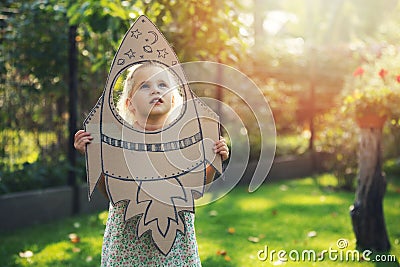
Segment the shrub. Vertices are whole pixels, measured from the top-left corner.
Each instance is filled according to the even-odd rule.
[[[344,92],[343,111],[349,115],[356,119],[368,115],[372,114],[391,119],[400,117],[400,53],[397,47],[389,46],[380,51],[380,55],[367,55],[367,61],[353,72],[353,75],[348,77],[344,87]]]
[[[39,160],[33,163],[26,163],[19,169],[12,168],[13,170],[1,168],[0,176],[0,194],[47,188],[57,186],[67,185],[67,181],[68,173],[71,168],[67,160],[63,159],[58,161],[52,160]],[[84,177],[84,160],[79,159],[75,170],[77,174],[77,177]],[[82,178],[77,180],[83,180]]]

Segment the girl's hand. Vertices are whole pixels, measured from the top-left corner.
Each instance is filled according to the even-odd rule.
[[[224,161],[229,158],[229,149],[224,138],[221,135],[220,140],[216,141],[214,147],[214,152],[217,154],[221,155],[223,161]]]
[[[86,132],[83,130],[78,130],[75,135],[74,138],[74,147],[82,154],[84,154],[86,149],[86,144],[90,144],[90,143],[93,138],[90,133]]]

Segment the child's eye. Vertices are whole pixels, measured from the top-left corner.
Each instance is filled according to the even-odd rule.
[[[160,82],[158,86],[161,88],[168,88],[168,85],[166,83],[162,82],[161,83]]]
[[[141,85],[140,88],[141,89],[148,89],[151,87],[146,83],[145,83]]]

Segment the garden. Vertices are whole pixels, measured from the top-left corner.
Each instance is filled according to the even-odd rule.
[[[353,203],[354,193],[336,190],[336,178],[329,173],[287,181],[267,182],[254,193],[248,193],[246,188],[242,186],[237,187],[225,197],[209,205],[198,207],[196,211],[196,230],[200,255],[204,266],[299,266],[398,266],[394,257],[398,259],[400,255],[400,232],[398,227],[400,183],[397,177],[388,175],[388,190],[386,194],[384,206],[388,232],[393,249],[389,252],[369,255],[354,254],[355,238],[351,226],[349,207]],[[8,266],[97,266],[100,260],[102,237],[108,212],[103,212],[70,218],[50,224],[38,225],[31,228],[2,234],[2,243],[0,253],[0,265]],[[331,249],[338,251],[331,255],[327,254],[323,257],[322,251]],[[285,250],[287,255],[278,257],[277,251]],[[377,262],[380,258],[376,255],[383,255],[387,261]],[[346,247],[338,247],[339,240],[343,240]],[[315,255],[303,254],[307,251],[315,251]],[[299,255],[293,254],[289,257],[290,251],[297,251]],[[262,254],[258,254],[260,250],[266,251]]]
[[[192,1],[159,0],[127,1],[102,1],[8,0],[0,8],[0,202],[5,205],[8,198],[67,186],[76,200],[77,189],[86,187],[86,159],[73,148],[73,137],[102,93],[113,58],[125,33],[138,16],[145,14],[161,31],[181,62],[214,62],[238,72],[235,77],[220,71],[204,70],[217,81],[228,81],[232,88],[211,84],[194,84],[190,87],[196,95],[206,101],[212,99],[210,107],[220,116],[222,132],[232,153],[230,166],[247,165],[243,177],[225,177],[241,181],[225,196],[210,204],[196,206],[196,233],[201,261],[204,266],[399,266],[400,248],[400,233],[398,228],[400,200],[400,68],[399,1],[318,1],[293,0],[271,1],[254,0]],[[103,235],[108,212],[104,210],[87,212],[74,201],[68,218],[32,223],[13,229],[0,229],[0,266],[99,266]],[[255,166],[270,164],[262,156],[266,149],[271,156],[272,169],[256,192],[248,192]],[[250,87],[239,79],[243,76],[250,81]],[[275,134],[266,138],[265,129]],[[7,213],[1,220],[12,220]]]

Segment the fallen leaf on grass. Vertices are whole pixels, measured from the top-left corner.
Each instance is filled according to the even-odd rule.
[[[224,250],[217,250],[217,254],[216,252],[217,255],[222,255],[223,256],[227,254],[228,253]]]
[[[282,191],[287,191],[288,190],[288,186],[284,185],[282,185],[278,188]]]
[[[272,263],[274,264],[271,265],[276,266],[282,265],[286,262],[280,260],[278,260]]]
[[[80,242],[80,238],[77,234],[73,233],[70,233],[69,236],[69,238],[72,243],[76,243]]]
[[[220,256],[224,256],[224,260],[227,261],[231,261],[231,260],[230,256],[227,255],[227,251],[225,250],[217,250],[216,254]]]
[[[272,215],[275,216],[277,215],[278,211],[274,209],[273,211],[272,209]]]
[[[229,234],[234,234],[235,232],[235,228],[231,227],[229,227],[227,231],[228,231]]]
[[[29,250],[23,252],[19,252],[19,256],[22,258],[29,258],[33,256],[33,252]]]
[[[80,248],[74,247],[72,249],[73,254],[74,253],[78,253],[82,250]]]
[[[249,238],[248,236],[248,241],[255,243],[257,243],[261,240],[260,239],[259,237],[250,236]]]
[[[218,215],[218,212],[216,210],[212,210],[209,212],[209,216],[214,217]]]
[[[317,232],[315,231],[311,231],[306,235],[310,238],[312,238],[317,236]]]

